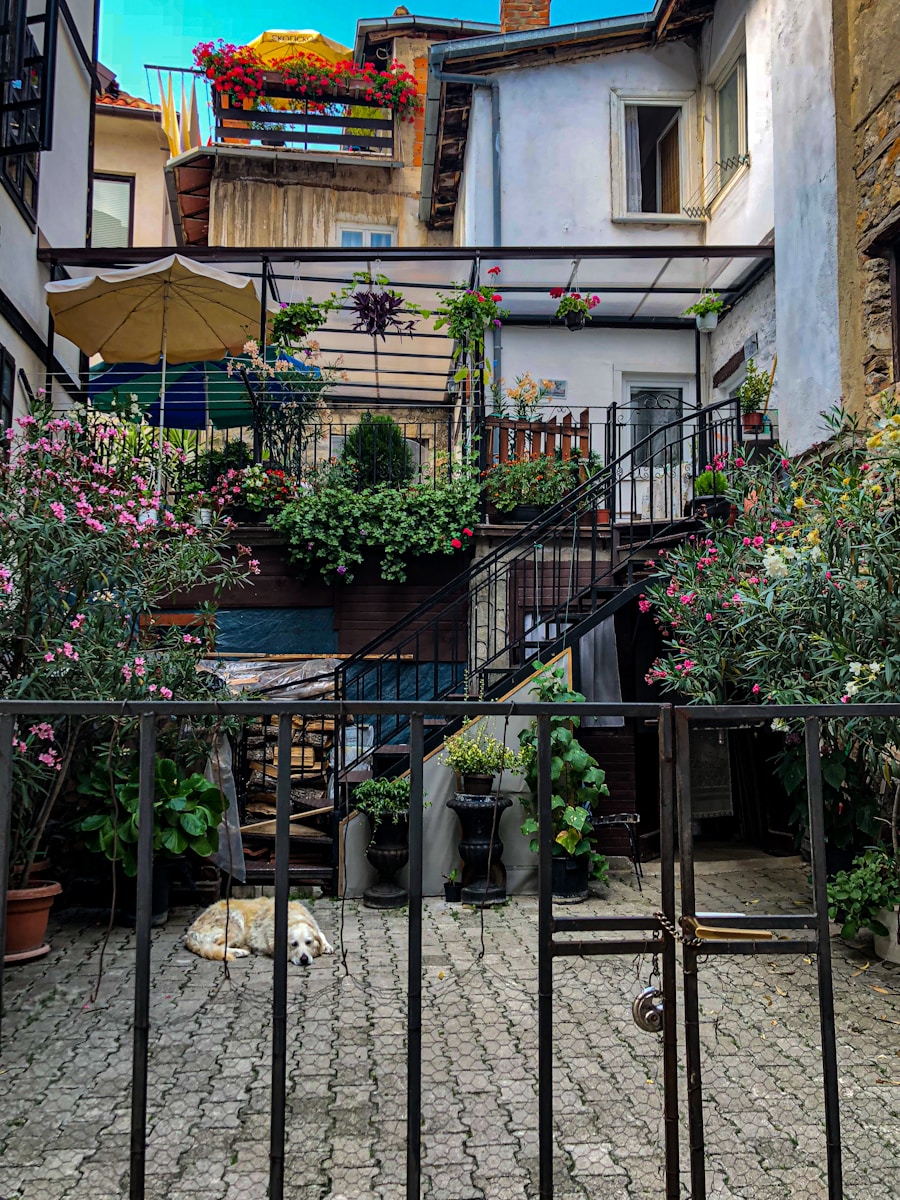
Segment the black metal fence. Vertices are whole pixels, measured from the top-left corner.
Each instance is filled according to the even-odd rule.
[[[679,1148],[677,946],[681,945],[691,1194],[694,1200],[706,1199],[702,1058],[699,1033],[698,976],[724,955],[816,955],[824,1093],[829,1200],[842,1198],[840,1123],[827,899],[820,737],[822,721],[868,716],[900,718],[900,705],[680,708],[662,704],[492,705],[483,702],[426,704],[311,702],[135,703],[2,701],[0,705],[0,945],[4,936],[13,770],[15,722],[62,715],[139,718],[140,790],[134,993],[129,1197],[135,1200],[145,1197],[151,964],[151,878],[153,867],[154,760],[159,719],[211,716],[259,717],[262,713],[279,715],[275,879],[275,944],[287,945],[292,715],[345,719],[361,713],[405,714],[410,730],[409,880],[406,1051],[406,1197],[420,1197],[422,1156],[423,774],[425,721],[500,713],[536,719],[538,738],[539,885],[538,926],[538,1057],[539,1195],[546,1200],[554,1195],[554,960],[559,957],[652,954],[661,956],[665,1177],[665,1200],[678,1200],[682,1193]],[[716,728],[770,722],[774,717],[798,719],[804,723],[814,903],[811,911],[780,914],[697,912],[695,907],[690,730],[699,725]],[[661,894],[659,910],[651,915],[554,915],[552,896],[551,717],[565,714],[655,721],[658,731],[661,835]],[[283,1200],[285,1192],[287,1022],[287,956],[276,954],[273,961],[269,1198]],[[759,930],[802,931],[777,940],[763,940]],[[676,842],[679,850],[680,902],[676,892]],[[626,937],[592,938],[583,935],[605,932]]]

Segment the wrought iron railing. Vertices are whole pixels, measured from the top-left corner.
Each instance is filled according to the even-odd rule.
[[[312,149],[342,152],[362,152],[394,157],[395,117],[391,110],[378,107],[365,99],[365,88],[351,88],[316,101],[299,99],[295,91],[286,87],[279,72],[264,72],[265,88],[258,101],[245,101],[243,108],[232,107],[226,95],[215,93],[213,99],[214,125],[214,142],[243,145],[257,145],[270,148]],[[272,106],[273,101],[282,103],[277,108]]]
[[[499,696],[522,665],[537,660],[548,646],[594,614],[642,569],[652,547],[679,540],[695,523],[693,481],[720,456],[728,456],[741,441],[739,402],[727,400],[659,426],[612,459],[534,521],[508,530],[508,535],[430,599],[340,664],[336,672],[336,695],[354,703],[369,699],[430,700],[466,695]],[[345,770],[352,770],[375,747],[401,742],[406,732],[405,717],[373,716],[373,737],[364,745],[339,747]],[[612,441],[619,435],[614,412],[607,428]]]

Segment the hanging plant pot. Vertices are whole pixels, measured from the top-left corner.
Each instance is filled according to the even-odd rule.
[[[574,858],[566,856],[554,857],[552,861],[552,895],[554,901],[562,903],[580,903],[588,898],[589,855]]]
[[[695,318],[697,329],[702,332],[706,332],[710,333],[716,329],[719,321],[719,316],[718,312],[709,312],[702,314],[696,314]]]
[[[586,313],[577,311],[571,310],[565,313],[564,319],[566,328],[572,331],[582,330],[585,326],[586,320]]]
[[[762,428],[764,421],[764,414],[760,411],[742,414],[742,427],[745,432],[757,431]]]
[[[22,889],[10,888],[7,893],[7,923],[3,962],[7,965],[35,960],[47,954],[50,949],[49,942],[45,941],[50,912],[54,899],[62,890],[60,883],[50,881]]]

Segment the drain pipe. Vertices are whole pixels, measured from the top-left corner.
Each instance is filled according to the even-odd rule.
[[[489,88],[491,93],[492,184],[492,239],[494,247],[501,247],[502,241],[500,126],[500,102],[498,81],[490,77],[442,71],[440,65],[443,57],[435,46],[430,53],[429,71],[430,77],[439,86],[444,83],[456,83],[478,88]],[[501,373],[502,351],[500,330],[494,327],[492,337],[494,379],[499,380]],[[433,126],[430,130],[426,112],[425,142],[431,142],[432,190],[433,186],[434,145],[437,136],[436,115]],[[420,207],[420,217],[427,220]]]

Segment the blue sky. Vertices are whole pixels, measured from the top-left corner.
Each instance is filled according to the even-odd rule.
[[[100,58],[104,65],[116,72],[121,86],[131,93],[156,101],[158,97],[149,93],[144,63],[189,67],[192,47],[199,41],[221,38],[241,45],[266,29],[314,28],[337,41],[352,46],[357,19],[389,16],[401,0],[351,0],[333,7],[301,0],[269,0],[257,6],[244,0],[193,0],[189,5],[173,0],[101,0]],[[552,0],[551,15],[553,25],[649,10],[653,0],[557,0]],[[422,15],[488,21],[498,21],[499,0],[404,0],[409,11]]]

